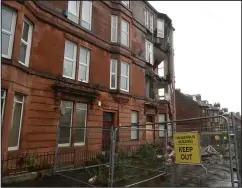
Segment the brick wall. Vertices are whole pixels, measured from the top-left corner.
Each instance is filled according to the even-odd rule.
[[[175,94],[176,98],[175,97],[176,111],[176,116],[177,120],[187,119],[192,118],[200,117],[201,115],[201,108],[197,102],[195,101],[190,97],[184,94],[178,90],[175,90]],[[179,122],[176,127],[177,131],[199,131],[201,127],[201,121],[188,121],[186,122]]]

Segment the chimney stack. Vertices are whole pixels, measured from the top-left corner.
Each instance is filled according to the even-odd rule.
[[[200,102],[201,100],[201,95],[199,94],[196,95],[196,100]]]

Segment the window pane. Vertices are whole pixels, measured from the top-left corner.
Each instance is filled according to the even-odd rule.
[[[170,124],[168,124],[168,137],[171,137],[172,135],[172,125]]]
[[[88,54],[88,50],[83,48],[80,48],[80,62],[84,64],[85,64],[89,63],[87,61]]]
[[[164,137],[165,136],[165,132],[163,131],[162,130],[164,130],[165,126],[164,124],[160,125],[159,124],[159,129],[163,129],[161,130],[159,132],[159,137]],[[158,118],[158,122],[165,122],[165,114],[159,114]]]
[[[2,90],[1,93],[1,111],[2,115],[1,113],[1,119],[3,119],[3,112],[5,104],[4,105],[5,101],[5,98],[6,94],[5,90]],[[2,125],[2,124],[1,123],[1,125]]]
[[[111,19],[112,23],[112,27],[116,27],[117,25],[117,16],[113,15],[112,15]]]
[[[2,29],[6,30],[10,32],[11,32],[12,23],[13,13],[3,8],[2,9]]]
[[[8,51],[9,45],[10,36],[6,34],[2,33],[1,37],[2,35],[1,41],[2,39],[1,43],[2,41],[1,48],[2,54],[7,55],[8,55]]]
[[[117,40],[117,28],[114,28],[113,26],[111,33],[111,40],[112,42],[116,42]]]
[[[126,21],[122,20],[122,26],[121,24],[122,28],[122,32],[123,31],[127,33],[128,33],[128,23]]]
[[[111,73],[110,71],[111,87],[112,89],[116,89],[116,85],[117,73],[117,60],[113,59],[111,59],[111,66],[110,64],[111,68],[110,69]]]
[[[111,67],[112,65],[112,73],[116,73],[117,67],[116,68],[117,64],[117,61],[115,60],[110,61],[112,62]]]
[[[127,85],[127,78],[121,77],[121,89],[128,90]]]
[[[19,95],[15,95],[14,97],[14,101],[21,102],[23,102],[23,96]]]
[[[81,80],[86,81],[87,67],[82,65],[79,65],[79,80]]]
[[[29,25],[24,21],[23,29],[22,38],[24,41],[28,42],[28,35],[29,29]]]
[[[131,129],[131,139],[137,139],[138,137],[138,130],[136,129]],[[133,126],[131,127],[137,128],[137,126]]]
[[[121,74],[127,76],[128,76],[128,67],[127,63],[123,63],[122,61],[121,66]]]
[[[160,99],[164,99],[165,93],[164,88],[160,88],[159,90],[158,88],[158,95]]]
[[[131,116],[131,121],[132,127],[137,128],[138,127],[137,122],[138,124],[138,112],[132,111]],[[136,129],[131,129],[131,139],[137,139],[138,137],[138,130]]]
[[[19,135],[21,123],[21,119],[22,107],[23,104],[22,103],[18,103],[14,102],[13,107],[13,113],[11,127],[9,141],[8,143],[8,147],[17,147],[18,145]]]
[[[116,88],[116,75],[111,75],[111,86],[112,88]]]
[[[67,41],[65,43],[65,57],[66,57],[73,60],[74,58],[74,44]]]
[[[65,59],[64,62],[64,75],[70,77],[72,77],[73,71],[73,62]]]
[[[77,103],[77,107],[78,109],[82,109],[87,110],[87,104],[81,103]]]
[[[72,109],[73,103],[71,102],[66,101],[62,101],[61,106],[62,114],[60,118],[60,122],[59,124],[63,126],[71,126],[72,118]],[[68,143],[70,142],[70,128],[62,127],[60,129],[59,144]]]
[[[131,123],[138,123],[138,113],[136,112],[132,112],[131,117]]]
[[[88,1],[83,1],[83,4],[82,7],[83,5],[82,10],[82,19],[87,22],[91,21],[90,20],[90,2]]]
[[[164,127],[165,129],[164,125],[159,125],[159,130],[160,128],[159,133],[159,137],[164,137],[165,135]]]
[[[19,61],[22,61],[20,62],[25,63],[26,56],[27,46],[28,45],[25,45],[22,41],[20,45],[20,50]]]
[[[89,30],[91,29],[89,28],[91,28],[89,23],[82,20],[81,24],[82,26],[83,27]]]
[[[77,8],[77,1],[68,1],[68,12],[72,13],[72,14],[77,16],[78,15]]]
[[[76,124],[74,124],[78,127],[86,127],[86,110],[78,109],[77,107],[76,114]],[[75,134],[75,142],[77,143],[84,142],[85,140],[85,131],[86,133],[85,129],[76,129]]]
[[[122,32],[121,33],[121,41],[123,45],[128,46],[128,35],[126,33]]]

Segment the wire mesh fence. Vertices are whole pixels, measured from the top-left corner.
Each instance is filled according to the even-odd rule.
[[[182,186],[210,187],[232,187],[231,178],[234,173],[231,167],[232,163],[231,161],[230,154],[233,150],[230,146],[229,142],[230,137],[228,127],[224,118],[215,116],[205,119],[200,119],[187,122],[178,122],[176,126],[180,128],[176,132],[189,132],[198,131],[200,139],[199,141],[200,143],[201,165],[175,165],[172,170],[173,174],[173,185]]]
[[[186,120],[179,120],[175,122],[164,122],[142,125],[114,126],[107,123],[99,127],[92,126],[82,127],[71,127],[60,125],[57,126],[57,139],[55,151],[42,162],[37,156],[35,166],[40,166],[44,164],[53,169],[54,177],[62,177],[65,181],[65,185],[70,186],[91,187],[95,186],[124,187],[128,187],[137,186],[141,187],[194,186],[198,187],[202,186],[215,187],[232,187],[231,178],[234,172],[230,170],[233,163],[233,156],[229,154],[234,150],[230,146],[230,137],[227,122],[223,117],[218,116],[214,117],[195,118]],[[168,124],[173,124],[173,129],[177,132],[199,132],[199,141],[202,163],[197,165],[181,164],[175,164],[175,156],[172,130],[168,130]],[[6,167],[9,159],[4,160],[2,157],[3,170],[6,174]]]

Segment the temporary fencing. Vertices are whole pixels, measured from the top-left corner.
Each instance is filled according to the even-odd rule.
[[[104,186],[115,187],[120,186],[124,187],[141,186],[151,187],[160,186],[198,186],[232,187],[237,186],[240,180],[237,176],[234,180],[233,164],[237,167],[236,158],[236,149],[231,144],[233,139],[231,130],[232,126],[228,124],[228,120],[223,116],[214,116],[210,117],[200,117],[181,120],[152,123],[148,123],[144,125],[137,124],[117,126],[109,124],[103,124],[103,126],[94,126],[88,125],[84,127],[57,125],[57,138],[55,151],[51,159],[53,161],[47,163],[53,167],[53,173],[74,182],[83,187]],[[169,129],[167,125],[172,125],[173,129]],[[235,155],[235,163],[232,161]]]

